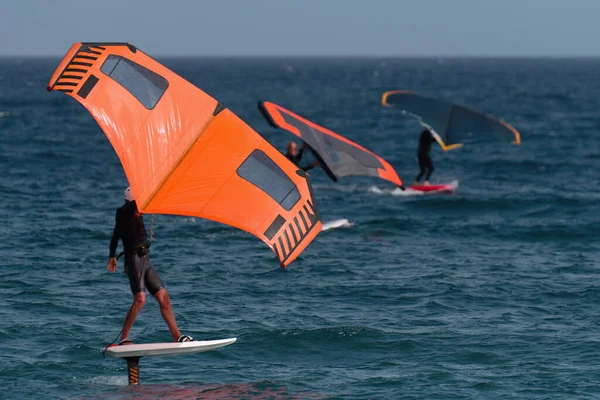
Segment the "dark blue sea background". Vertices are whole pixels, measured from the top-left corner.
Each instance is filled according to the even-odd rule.
[[[598,268],[599,202],[600,60],[572,59],[246,59],[242,58],[164,59],[160,61],[220,101],[281,150],[292,135],[270,127],[256,108],[259,99],[278,103],[367,147],[393,164],[404,181],[411,184],[417,173],[415,152],[420,125],[412,119],[381,105],[381,94],[386,90],[405,89],[453,100],[503,118],[522,132],[522,146],[482,139],[445,154],[436,146],[432,154],[436,169],[432,182],[459,182],[456,195],[402,196],[387,182],[368,178],[344,178],[335,184],[319,169],[310,172],[323,222],[342,225],[322,232],[300,257],[286,269],[280,269],[275,254],[254,236],[227,226],[195,218],[157,215],[151,258],[169,291],[181,331],[202,340],[238,337],[238,342],[221,350],[188,356],[145,358],[141,361],[141,387],[128,387],[124,361],[102,357],[100,350],[117,336],[131,301],[126,275],[105,270],[116,207],[120,207],[127,182],[116,154],[90,114],[71,97],[44,89],[60,59],[0,58],[0,399],[125,399],[152,398],[177,399],[585,399],[600,398],[600,274]],[[149,298],[131,333],[138,344],[171,340],[155,301]]]

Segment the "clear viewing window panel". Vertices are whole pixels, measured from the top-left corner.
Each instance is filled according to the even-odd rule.
[[[255,150],[242,164],[237,171],[239,176],[256,186],[271,197],[284,208],[289,211],[300,199],[300,194],[298,189],[294,183],[281,169],[278,165],[263,152],[259,150]]]
[[[166,90],[169,84],[166,79],[152,71],[126,58],[115,55],[109,55],[101,67],[100,70],[105,74],[113,79],[128,91],[149,110],[154,108]]]

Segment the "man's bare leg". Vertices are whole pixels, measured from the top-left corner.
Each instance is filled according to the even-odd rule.
[[[175,343],[181,335],[181,333],[177,325],[172,309],[169,296],[165,288],[163,288],[154,295],[160,306],[160,310],[164,320],[167,324],[172,336]]]
[[[142,309],[145,303],[146,297],[145,292],[139,292],[134,295],[134,301],[129,311],[125,320],[120,340],[128,338],[130,331],[139,313]]]

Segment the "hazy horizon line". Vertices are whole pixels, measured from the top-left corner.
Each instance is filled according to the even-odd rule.
[[[380,59],[384,58],[391,59],[600,59],[600,55],[496,55],[492,54],[478,55],[377,55],[331,55],[309,54],[277,55],[260,54],[256,55],[241,54],[153,54],[144,52],[154,58],[183,58],[208,59],[212,58],[216,59],[220,58],[269,59],[297,58],[314,59]],[[60,58],[65,55],[45,54],[0,54],[0,58]]]

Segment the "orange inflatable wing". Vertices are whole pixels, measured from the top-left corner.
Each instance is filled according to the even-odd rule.
[[[257,236],[277,253],[283,268],[298,256],[321,230],[321,223],[307,174],[292,163],[234,114],[205,93],[130,44],[124,43],[75,43],[62,60],[48,84],[48,90],[62,91],[76,99],[91,113],[106,135],[119,157],[141,212],[195,216],[234,226]]]
[[[390,181],[398,186],[402,186],[402,182],[394,169],[387,161],[363,147],[357,144],[278,105],[270,102],[259,102],[259,109],[272,126],[286,130],[297,136],[308,145],[319,158],[320,164],[332,180],[336,181],[345,176],[371,176]]]

